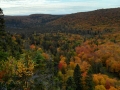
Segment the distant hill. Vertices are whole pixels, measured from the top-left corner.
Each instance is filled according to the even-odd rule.
[[[60,25],[67,28],[74,30],[74,29],[87,30],[93,28],[91,29],[98,30],[103,30],[109,28],[120,28],[120,8],[113,8],[111,9],[103,9],[87,12],[82,12],[73,14],[67,15],[63,17],[49,23],[51,25]]]
[[[45,26],[46,23],[53,21],[63,16],[61,15],[56,15],[42,14],[31,14],[33,15],[25,16],[5,16],[5,18],[6,30],[12,32],[25,32],[23,31],[29,32],[30,30],[30,32],[34,31],[39,28]]]
[[[39,14],[35,14],[28,16],[7,16],[5,17],[7,29],[12,30],[14,28],[15,30],[19,29],[19,31],[22,31],[22,29],[29,29],[29,31],[35,31],[35,30],[39,32],[43,31],[43,30],[47,32],[48,31],[57,31],[55,30],[64,31],[69,31],[78,30],[76,31],[83,30],[91,30],[96,31],[113,30],[119,30],[120,28],[120,8],[113,8],[109,9],[102,9],[93,11],[85,12],[76,13],[67,15],[54,15],[44,14],[46,15]]]

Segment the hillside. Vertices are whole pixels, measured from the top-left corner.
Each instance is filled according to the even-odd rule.
[[[28,16],[5,16],[6,22],[5,24],[4,19],[4,15],[0,8],[1,13],[0,20],[0,56],[0,90],[120,90],[120,45],[119,14],[119,10],[117,9],[95,10],[97,11],[86,12],[60,16],[54,15],[35,14]],[[4,31],[6,26],[6,30],[10,31],[11,33]]]
[[[7,31],[16,31],[17,29],[17,33],[19,31],[34,32],[32,31],[43,32],[58,31],[58,30],[62,32],[69,32],[77,30],[78,33],[81,29],[82,31],[85,30],[100,31],[111,30],[111,31],[115,30],[119,30],[120,28],[120,8],[113,8],[111,9],[102,9],[93,11],[85,12],[76,13],[67,15],[59,15],[39,14],[35,14],[28,16],[7,16],[5,17],[7,29]]]
[[[62,27],[66,27],[68,29],[72,29],[72,30],[76,29],[80,30],[78,29],[82,30],[80,29],[84,30],[88,30],[92,28],[92,29],[97,30],[102,30],[110,28],[114,29],[116,28],[120,28],[119,26],[120,24],[120,8],[113,8],[111,9],[103,9],[87,12],[82,12],[73,14],[67,15],[63,17],[49,23],[51,25],[61,25]]]
[[[57,19],[63,16],[61,15],[57,15],[43,14],[31,14],[33,15],[25,16],[5,16],[5,22],[7,31],[14,32],[22,32],[26,31],[29,32],[30,31],[31,32],[33,31],[38,27],[46,26],[44,25],[49,22]],[[30,29],[29,30],[29,31],[26,30]]]

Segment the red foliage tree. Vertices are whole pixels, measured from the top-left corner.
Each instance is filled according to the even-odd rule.
[[[107,79],[105,86],[106,90],[109,90],[110,88],[110,83]]]

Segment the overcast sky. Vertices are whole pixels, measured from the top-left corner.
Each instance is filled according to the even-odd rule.
[[[120,0],[0,0],[0,8],[2,8],[5,15],[21,15],[38,14],[42,14],[40,13],[45,14],[68,14],[72,13],[81,12],[89,11],[98,9],[107,8],[115,8],[120,7]]]

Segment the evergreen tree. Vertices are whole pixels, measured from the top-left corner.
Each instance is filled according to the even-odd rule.
[[[69,77],[66,83],[67,84],[66,89],[67,90],[76,90],[76,86],[73,78],[71,77]]]
[[[7,58],[7,53],[3,51],[5,51],[5,45],[6,47],[5,42],[5,36],[4,23],[4,15],[2,9],[0,7],[0,60],[6,60]]]
[[[73,76],[76,86],[76,90],[82,90],[82,85],[81,78],[82,80],[81,71],[79,65],[77,64],[74,70],[74,72]]]
[[[1,35],[5,32],[4,29],[4,25],[5,27],[4,22],[4,15],[2,9],[0,7],[0,35]]]
[[[90,68],[87,73],[86,80],[85,78],[86,85],[85,86],[87,90],[94,90],[94,86],[92,73],[92,69]]]
[[[2,10],[0,7],[0,60],[4,60],[8,57],[6,56],[12,56],[18,59],[20,54],[21,53],[22,53],[20,46],[20,45],[17,44],[17,42],[12,40],[11,35],[6,32],[5,30],[5,26],[4,15]]]
[[[4,27],[4,17],[1,7],[0,10],[0,46],[1,52],[4,46],[4,42],[5,38],[4,36],[5,34]]]

